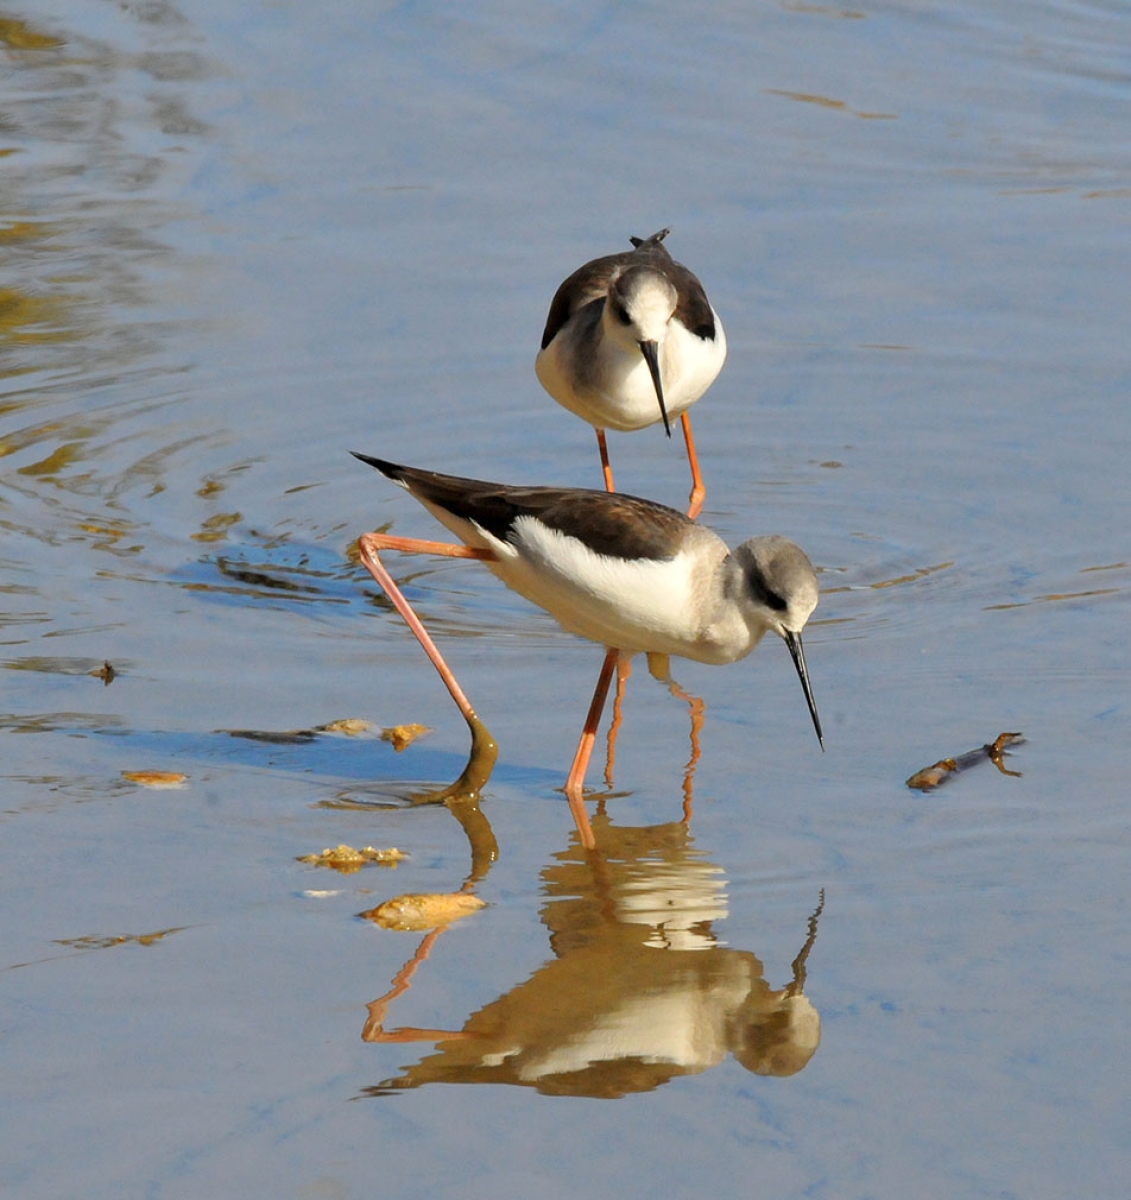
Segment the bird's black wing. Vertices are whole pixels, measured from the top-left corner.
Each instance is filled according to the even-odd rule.
[[[575,312],[594,301],[605,299],[610,283],[633,257],[633,252],[624,252],[592,260],[576,270],[559,286],[552,300],[542,338],[541,348],[545,349]]]
[[[547,527],[578,540],[596,553],[616,557],[660,560],[673,557],[678,551],[683,533],[695,523],[676,510],[636,496],[585,489],[549,487],[517,487],[449,475],[403,466],[355,452],[355,456],[404,486],[418,498],[475,523],[502,541],[514,541],[516,523],[523,517],[534,518]]]

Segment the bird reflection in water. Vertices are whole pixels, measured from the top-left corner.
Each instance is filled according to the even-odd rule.
[[[689,732],[690,755],[684,766],[682,789],[683,797],[683,818],[685,822],[690,820],[692,813],[693,777],[701,755],[700,738],[704,720],[705,706],[703,700],[686,692],[675,680],[670,677],[664,681],[671,695],[687,704],[690,723]],[[604,780],[607,789],[612,790],[617,738],[622,722],[622,709],[625,687],[631,673],[631,657],[626,655],[619,655],[616,662],[616,683],[611,721],[607,732]],[[584,840],[584,832],[579,828],[579,833]]]
[[[437,936],[430,933],[385,995],[372,1002],[362,1039],[372,1042],[435,1042],[435,1052],[362,1095],[381,1095],[430,1083],[502,1083],[532,1087],[545,1094],[614,1098],[655,1089],[675,1077],[703,1072],[732,1056],[753,1074],[792,1076],[807,1064],[819,1044],[820,1017],[804,992],[807,960],[815,941],[824,895],[808,922],[808,934],[792,965],[792,979],[777,990],[765,980],[763,963],[749,951],[728,948],[713,929],[727,914],[723,872],[696,849],[685,821],[641,828],[618,828],[599,810],[593,822],[597,850],[586,850],[576,841],[543,871],[545,903],[542,913],[555,957],[525,981],[468,1017],[460,1030],[385,1027],[388,1007],[406,991]]]

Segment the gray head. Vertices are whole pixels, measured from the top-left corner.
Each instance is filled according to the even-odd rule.
[[[788,646],[803,687],[817,736],[823,750],[823,735],[811,689],[800,634],[818,602],[819,593],[816,575],[809,558],[796,544],[778,535],[751,538],[735,549],[733,557],[742,572],[744,588],[744,602],[751,617],[782,638]]]

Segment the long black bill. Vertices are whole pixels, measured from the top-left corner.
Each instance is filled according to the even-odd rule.
[[[658,358],[658,350],[657,343],[653,341],[641,341],[639,345],[649,370],[656,392],[666,433],[669,438],[671,437],[671,429],[665,403]]]
[[[790,652],[802,685],[817,736],[822,749],[824,749],[823,734],[811,688],[804,656],[801,635],[788,630],[785,634],[785,640]]]

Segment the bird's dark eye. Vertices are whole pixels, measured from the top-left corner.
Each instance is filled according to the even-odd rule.
[[[611,301],[611,311],[616,320],[622,325],[627,326],[631,324],[631,319],[625,306],[617,300]]]
[[[753,599],[770,609],[777,612],[785,612],[788,608],[788,603],[784,598],[767,586],[760,572],[752,571],[748,576],[748,585]]]

